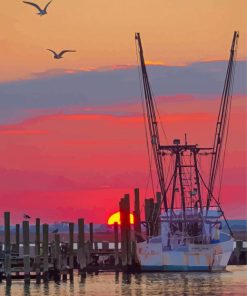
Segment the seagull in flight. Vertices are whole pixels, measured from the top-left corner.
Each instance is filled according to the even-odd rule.
[[[63,58],[63,54],[67,53],[68,52],[77,52],[74,50],[63,50],[59,53],[56,53],[54,50],[48,49],[46,49],[54,54],[54,59],[59,59]]]
[[[25,214],[23,216],[24,219],[30,219],[31,217],[29,215]]]
[[[45,9],[41,9],[40,6],[35,3],[27,1],[24,1],[22,2],[33,6],[37,9],[38,9],[39,12],[37,14],[41,16],[45,15],[46,13],[47,15],[47,9],[50,4],[53,0],[52,0],[48,2],[44,8]]]

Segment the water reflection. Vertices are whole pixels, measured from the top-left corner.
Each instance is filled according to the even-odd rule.
[[[30,296],[30,285],[24,285],[24,296]]]
[[[43,295],[48,296],[49,296],[50,291],[49,290],[49,283],[46,283],[42,284],[44,288],[43,293]]]
[[[7,296],[11,296],[11,287],[7,286],[6,285],[5,294]]]
[[[74,282],[69,281],[65,282],[62,281],[58,284],[51,282],[48,284],[43,284],[37,285],[34,281],[29,285],[25,286],[22,281],[13,281],[11,287],[6,287],[5,282],[0,285],[0,295],[3,296],[76,296],[95,296],[99,295],[104,296],[139,296],[162,295],[225,295],[230,293],[232,295],[243,295],[247,288],[246,284],[247,276],[247,266],[243,267],[230,267],[230,272],[216,273],[145,273],[141,274],[119,273],[111,273],[107,272],[103,273],[87,275],[86,279],[82,283],[79,275],[74,274]]]

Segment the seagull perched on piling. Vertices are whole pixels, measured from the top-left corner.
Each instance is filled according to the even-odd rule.
[[[50,4],[53,0],[52,0],[48,2],[44,8],[45,9],[41,9],[40,6],[35,3],[27,1],[24,1],[22,2],[33,6],[38,9],[39,12],[37,14],[41,16],[45,15],[46,13],[47,15],[47,9]]]
[[[30,219],[31,217],[29,215],[25,214],[23,216],[24,219]]]
[[[59,53],[56,53],[54,50],[48,49],[46,49],[54,54],[54,59],[59,59],[63,58],[63,54],[67,53],[68,52],[77,52],[74,50],[63,50]]]

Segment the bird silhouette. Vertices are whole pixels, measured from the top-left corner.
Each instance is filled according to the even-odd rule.
[[[63,50],[59,53],[56,53],[54,50],[48,49],[46,49],[54,54],[54,59],[59,59],[63,58],[63,54],[67,53],[68,52],[77,52],[74,50]]]
[[[37,9],[38,9],[39,12],[37,14],[41,16],[45,15],[46,13],[47,15],[47,9],[50,4],[53,0],[52,0],[48,2],[44,8],[45,9],[41,9],[40,6],[35,3],[27,1],[24,1],[22,2],[33,6]]]
[[[31,217],[29,215],[25,214],[23,215],[24,219],[30,219]]]
[[[53,230],[52,233],[58,233],[58,229],[57,228]]]

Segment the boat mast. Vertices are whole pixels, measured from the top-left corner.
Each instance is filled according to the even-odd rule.
[[[160,144],[158,128],[158,124],[156,118],[155,109],[152,94],[146,69],[141,40],[139,32],[135,34],[135,39],[137,43],[139,51],[140,64],[142,72],[142,76],[144,92],[145,96],[145,102],[147,114],[149,130],[151,141],[154,158],[159,181],[159,183],[165,210],[167,212],[168,209],[167,204],[166,188],[165,184],[164,175],[164,171],[162,159],[162,156],[160,152]]]
[[[228,124],[230,111],[233,82],[234,74],[235,61],[237,46],[237,42],[239,37],[239,33],[235,30],[233,37],[228,65],[222,96],[216,127],[215,135],[214,140],[214,144],[212,154],[210,169],[208,192],[207,203],[207,211],[208,211],[213,194],[214,187],[217,174],[219,170],[219,164],[222,154],[222,147],[225,140],[226,142]],[[219,195],[218,198],[219,201]]]

